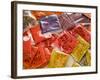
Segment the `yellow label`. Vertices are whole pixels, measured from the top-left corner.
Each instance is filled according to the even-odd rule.
[[[86,55],[87,63],[90,67],[91,63],[91,54],[89,50],[86,52]]]
[[[50,61],[48,65],[49,68],[56,68],[65,67],[66,65],[66,63],[68,59],[68,55],[63,52],[55,50],[53,50],[51,56]]]
[[[72,66],[73,67],[79,67],[81,65],[76,62],[74,62]]]
[[[88,50],[90,46],[88,42],[85,41],[82,37],[78,36],[77,38],[79,42],[72,52],[71,54],[75,60],[75,61],[80,62],[80,61],[85,54],[87,50]]]
[[[91,64],[91,54],[89,50],[87,50],[86,53],[80,62],[81,66],[90,66]]]

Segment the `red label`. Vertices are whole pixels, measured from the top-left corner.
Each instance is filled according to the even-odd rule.
[[[45,40],[45,38],[41,33],[40,26],[38,25],[39,26],[34,26],[34,27],[30,29],[30,31],[35,42],[36,43],[38,43],[44,40]]]
[[[90,33],[87,29],[82,26],[77,26],[73,31],[78,34],[88,42],[90,43],[91,41],[91,37]]]
[[[58,39],[58,43],[60,47],[61,45],[61,48],[65,51],[63,52],[70,53],[71,53],[73,49],[74,49],[77,44],[77,41],[75,37],[73,36],[68,32],[65,32],[62,34],[61,35]]]

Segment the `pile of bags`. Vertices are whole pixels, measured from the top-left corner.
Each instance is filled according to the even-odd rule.
[[[69,67],[73,67],[86,66],[90,66],[91,64],[91,35],[90,31],[91,23],[91,17],[86,14],[80,13],[74,13],[60,12],[56,12],[38,11],[24,11],[23,14],[23,52],[23,67],[24,69],[43,68],[50,68]],[[88,15],[90,15],[89,13]]]

